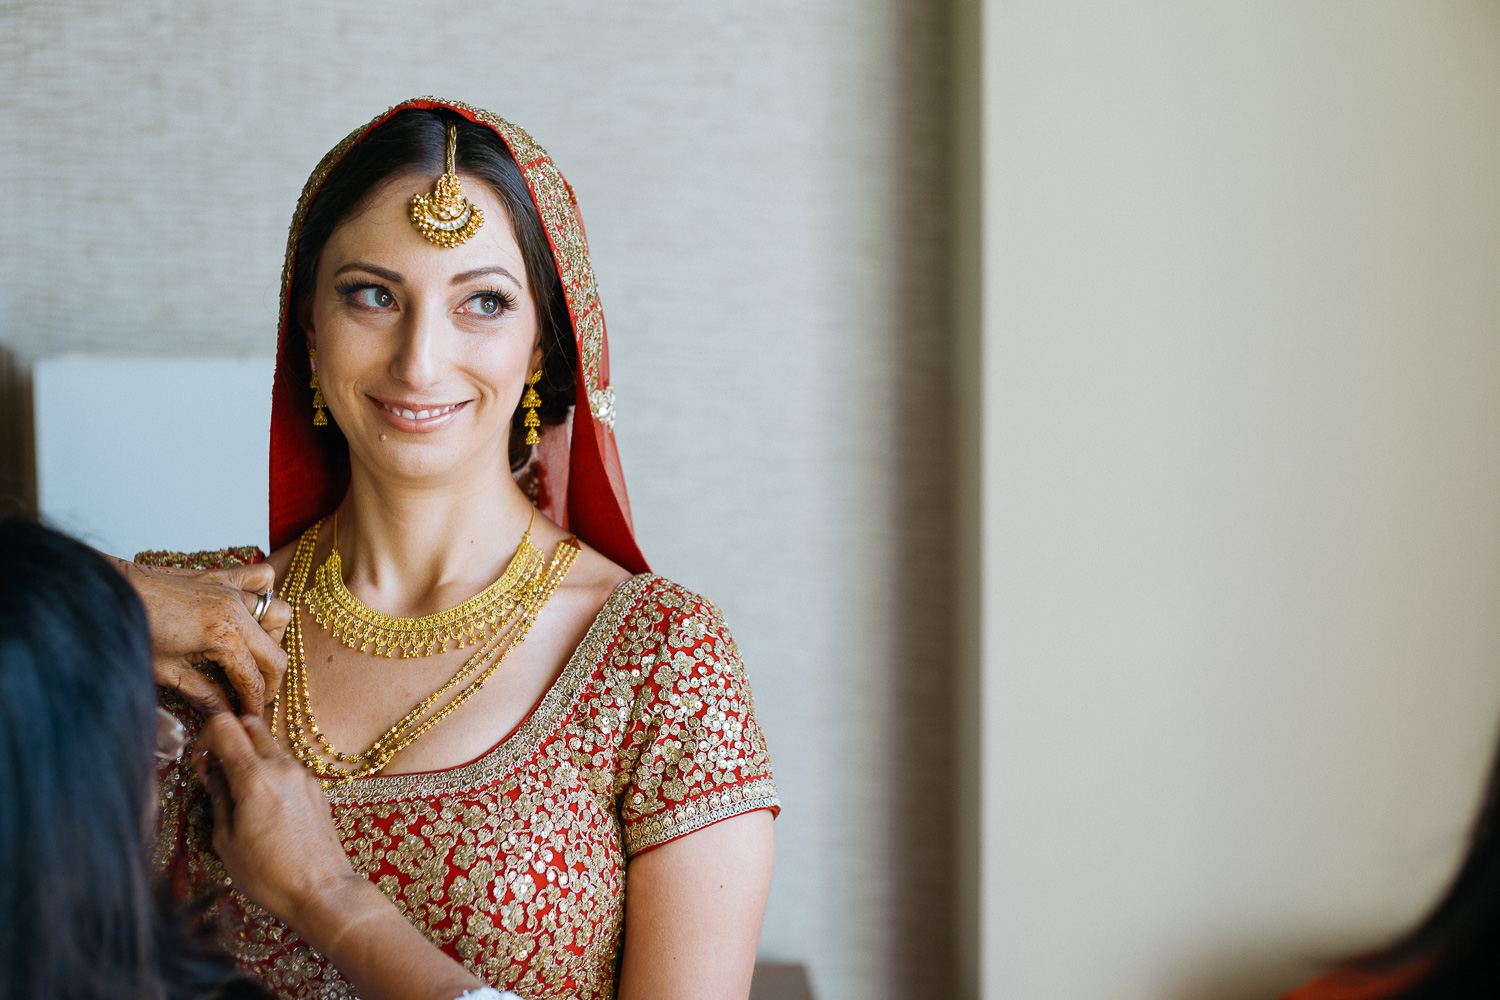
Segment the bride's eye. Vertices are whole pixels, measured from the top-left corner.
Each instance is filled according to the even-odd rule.
[[[464,302],[459,311],[487,318],[497,317],[511,310],[514,306],[514,299],[505,293],[497,291],[477,293]]]
[[[396,301],[393,294],[385,287],[373,285],[352,285],[337,289],[342,294],[354,305],[372,309],[387,310],[395,307]]]

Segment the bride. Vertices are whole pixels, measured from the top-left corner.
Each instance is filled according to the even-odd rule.
[[[737,649],[714,604],[648,571],[635,542],[617,450],[603,317],[573,192],[546,153],[519,127],[464,105],[422,98],[397,106],[343,140],[313,171],[294,214],[284,274],[271,433],[271,566],[292,614],[285,631],[286,675],[264,717],[218,714],[201,724],[177,701],[198,747],[164,773],[158,859],[181,894],[218,902],[224,943],[247,971],[282,997],[450,997],[487,986],[525,997],[746,998],[770,879],[777,794]],[[158,566],[193,561],[156,554]]]

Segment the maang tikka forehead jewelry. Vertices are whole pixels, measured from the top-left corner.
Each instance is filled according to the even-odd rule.
[[[456,125],[449,122],[447,134],[446,171],[440,176],[431,195],[414,195],[411,203],[410,216],[415,227],[431,242],[442,247],[453,248],[463,244],[479,230],[483,223],[483,211],[464,197],[457,177],[455,164],[457,131]]]

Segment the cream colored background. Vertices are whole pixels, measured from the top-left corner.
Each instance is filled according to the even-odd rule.
[[[978,375],[966,384],[983,417],[966,466],[982,496],[982,697],[982,995],[998,999],[1224,1000],[1274,996],[1320,959],[1375,944],[1423,907],[1458,851],[1500,714],[1500,5],[1484,0],[1258,2],[987,0],[976,4],[980,102],[964,109],[982,144],[982,225],[965,247],[982,252]]]
[[[507,115],[533,132],[567,172],[582,201],[611,332],[621,448],[641,541],[655,568],[721,602],[744,650],[785,802],[764,956],[806,962],[823,1000],[948,993],[951,912],[948,906],[946,536],[946,281],[943,8],[917,1],[787,0],[738,6],[688,2],[308,3],[42,2],[0,5],[0,340],[26,359],[75,350],[133,354],[269,354],[286,223],[305,177],[329,146],[393,102],[425,92],[456,97]],[[175,394],[187,421],[216,406],[212,386],[142,385],[139,392]]]

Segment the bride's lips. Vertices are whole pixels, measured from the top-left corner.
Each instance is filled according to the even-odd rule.
[[[456,403],[437,403],[377,398],[373,396],[367,396],[379,416],[394,429],[409,433],[427,433],[435,431],[453,421],[458,413],[467,406],[468,401]]]

